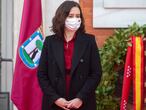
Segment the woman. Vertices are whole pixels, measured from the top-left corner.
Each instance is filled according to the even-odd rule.
[[[53,23],[52,30],[55,34],[47,37],[45,39],[39,66],[38,71],[38,78],[40,86],[43,92],[42,110],[96,110],[96,103],[95,90],[100,81],[101,77],[101,67],[99,55],[97,47],[94,36],[89,34],[85,33],[84,21],[81,9],[78,3],[71,1],[65,1],[59,6],[53,19]]]

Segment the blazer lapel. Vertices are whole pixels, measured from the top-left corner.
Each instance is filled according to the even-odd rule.
[[[75,41],[74,48],[73,56],[72,61],[71,75],[72,77],[72,75],[80,60],[80,59],[84,52],[86,48],[87,44],[88,43],[84,40],[84,36],[80,34],[79,34],[75,37],[77,37]]]
[[[52,42],[53,47],[52,45],[52,47],[54,55],[60,70],[63,76],[65,75],[65,71],[64,58],[64,49],[63,40],[60,40],[55,38],[54,41],[55,42]]]

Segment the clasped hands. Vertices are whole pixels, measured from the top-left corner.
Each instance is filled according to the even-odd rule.
[[[67,100],[63,98],[60,98],[56,100],[55,103],[56,105],[64,109],[65,110],[77,109],[81,107],[83,102],[81,102],[83,101],[78,98],[75,98],[69,101],[67,101]]]

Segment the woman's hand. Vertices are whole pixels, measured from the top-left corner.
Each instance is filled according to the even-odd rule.
[[[83,103],[81,99],[77,98],[74,99],[67,102],[67,108],[72,109],[77,109],[81,107]]]
[[[67,100],[63,98],[60,98],[56,100],[55,103],[56,105],[64,109],[65,110],[69,110],[71,109],[67,108],[67,105],[68,101]]]

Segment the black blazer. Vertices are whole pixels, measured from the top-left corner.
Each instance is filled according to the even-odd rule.
[[[83,106],[78,110],[96,110],[96,103],[95,90],[100,81],[101,77],[101,73],[102,73],[99,54],[97,46],[95,41],[95,37],[92,35],[83,33],[79,33],[76,37],[74,47],[75,45],[74,49],[72,61],[72,66],[70,74],[71,76],[71,80],[69,93],[68,97],[66,97],[65,76],[64,52],[64,49],[63,40],[60,40],[54,35],[46,37],[43,48],[42,52],[38,69],[38,77],[39,83],[43,93],[42,110],[62,110],[61,108],[57,107],[54,103],[55,100],[61,97],[70,100],[74,98],[80,98],[83,102]]]

